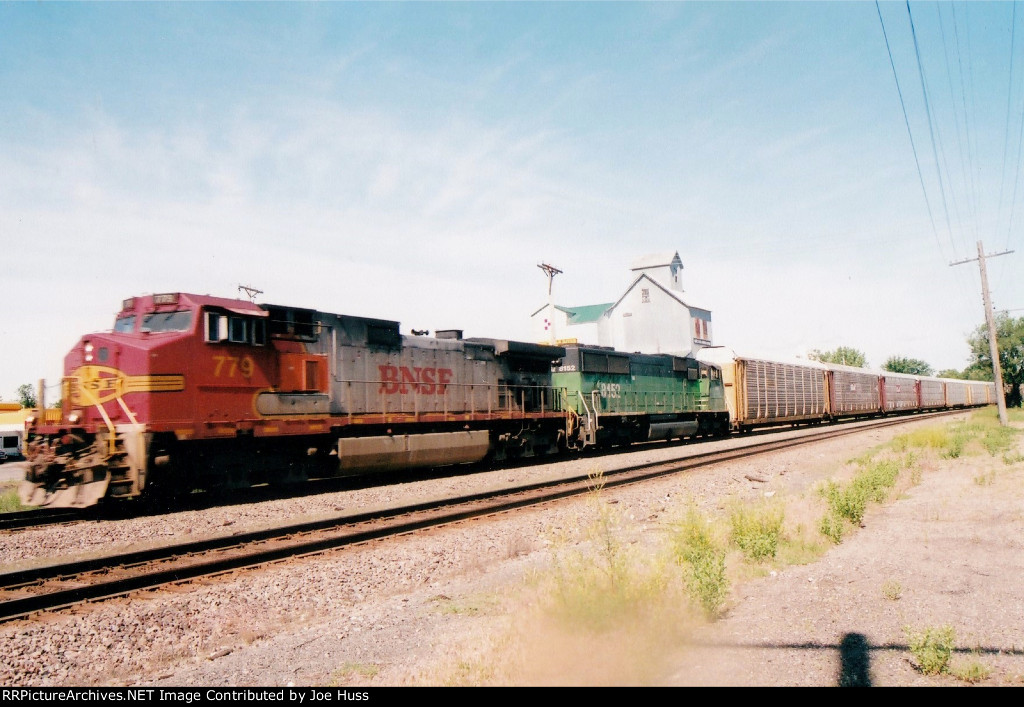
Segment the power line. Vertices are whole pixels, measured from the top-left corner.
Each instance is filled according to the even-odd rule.
[[[964,83],[964,65],[963,60],[964,54],[960,46],[960,30],[957,20],[956,5],[951,3],[950,7],[953,19],[953,28],[958,62],[961,103],[963,110],[964,140],[967,150],[965,185],[968,195],[967,199],[970,209],[970,215],[974,225],[974,236],[978,236],[978,194],[974,179],[974,155],[971,138],[974,134],[970,127],[970,113],[968,109],[967,100],[968,91]],[[967,71],[969,76],[973,77],[971,70],[971,64],[969,24],[965,15],[965,40],[967,47]],[[972,87],[971,96],[973,105],[973,80],[967,83]]]
[[[949,216],[949,209],[946,196],[946,189],[942,174],[935,135],[935,130],[925,76],[915,27],[910,7],[909,0],[906,0],[906,7],[911,29],[918,69],[933,152],[940,193],[942,200],[947,229],[952,247],[956,252],[956,246],[953,240],[953,232]]]
[[[1011,122],[1011,108],[1014,83],[1012,79],[1015,53],[1014,49],[1016,29],[1016,2],[1014,2],[1011,23],[1011,42],[1009,62],[1011,79],[1008,86],[1006,128],[1006,138],[1004,142],[1004,151],[1003,168],[1000,175],[1000,197],[999,208],[996,215],[998,220],[1002,213],[1002,199],[1006,176],[1006,160],[1009,150],[1008,139]],[[1024,140],[1024,106],[1022,106],[1022,112],[1016,150],[1014,185],[1012,197],[1010,201],[1005,242],[1005,247],[1009,247],[1012,239],[1013,226],[1017,204],[1017,199],[1020,177],[1020,164],[1022,144]],[[1007,266],[1004,261],[999,273],[999,282],[1005,281]]]
[[[1014,2],[1011,24],[1011,30],[1009,84],[1007,94],[1006,120],[1005,124],[1004,139],[1003,161],[1000,176],[1000,189],[997,216],[1001,213],[1002,209],[1005,183],[1005,175],[1007,163],[1007,154],[1009,150],[1009,137],[1011,110],[1012,95],[1013,91],[1013,64],[1015,37],[1016,9],[1016,2]],[[1011,203],[1011,222],[1012,220],[1012,201]]]
[[[891,49],[881,12],[878,0],[875,2],[884,38],[904,117],[907,130],[911,145],[917,171],[933,232],[938,246],[942,250],[942,244],[938,234],[930,201],[924,181],[919,158],[910,125],[903,94],[895,67]]]
[[[954,126],[954,134],[961,167],[960,171],[964,186],[964,192],[966,197],[966,184],[965,163],[957,107],[957,99],[953,86],[951,64],[949,54],[949,48],[946,38],[945,25],[940,7],[937,3],[936,8],[942,46],[942,54],[946,67],[946,75]],[[957,196],[957,190],[953,188],[953,171],[949,167],[943,143],[940,138],[939,146],[950,187],[950,196],[957,225],[958,233],[963,233],[965,226]],[[959,54],[957,60],[959,65]],[[964,205],[969,208],[969,204]]]

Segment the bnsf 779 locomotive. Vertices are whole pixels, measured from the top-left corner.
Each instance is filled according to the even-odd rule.
[[[437,332],[435,337],[400,335],[398,322],[174,292],[126,299],[111,331],[84,336],[65,358],[61,410],[42,410],[26,424],[26,455],[31,464],[21,494],[25,504],[85,507],[102,500],[166,494],[392,468],[437,466],[549,453],[595,445],[727,433],[729,423],[719,367],[692,359],[665,355],[627,354],[597,347],[562,347],[493,339],[463,338],[458,330]]]

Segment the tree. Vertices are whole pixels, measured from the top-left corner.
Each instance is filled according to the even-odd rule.
[[[902,373],[925,376],[930,376],[934,373],[932,367],[923,360],[911,358],[895,356],[890,356],[883,366],[883,370],[898,373]]]
[[[945,369],[939,372],[935,375],[940,378],[953,379],[964,379],[964,374],[960,371],[953,369]]]
[[[1006,395],[1006,406],[1011,407],[1020,407],[1022,403],[1021,386],[1024,382],[1024,318],[1013,318],[1004,312],[996,317],[996,331],[999,360],[1004,384],[1009,389]],[[980,325],[968,338],[968,343],[971,349],[971,364],[963,371],[970,380],[992,380],[992,363],[987,325]]]
[[[37,403],[36,397],[31,384],[23,384],[17,388],[17,393],[20,404],[25,408],[35,408]]]
[[[864,353],[851,347],[841,346],[832,351],[822,351],[815,349],[808,354],[808,358],[827,363],[831,363],[863,368],[867,366],[867,360]]]

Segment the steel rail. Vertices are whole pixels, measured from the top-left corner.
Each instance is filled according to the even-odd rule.
[[[98,601],[164,585],[255,567],[291,558],[321,553],[325,551],[555,501],[592,492],[595,487],[594,476],[585,474],[378,511],[337,517],[158,548],[0,574],[0,589],[11,591],[49,582],[81,579],[88,574],[110,574],[161,562],[178,562],[186,564],[75,587],[0,601],[0,622],[23,618],[42,611],[62,609],[88,601]],[[599,483],[605,489],[649,480],[704,466],[722,463],[922,419],[922,416],[893,418],[841,429],[833,427],[819,432],[743,445],[725,450],[703,452],[680,458],[651,462],[604,471]],[[194,560],[193,556],[217,551],[242,550],[248,545],[276,542],[281,545],[209,560]],[[311,540],[300,538],[313,533],[327,533]],[[948,415],[951,411],[942,411],[935,415]]]
[[[59,509],[38,509],[22,511],[13,511],[0,514],[0,531],[13,531],[54,524],[75,522],[85,519],[88,515],[77,509],[57,508]]]

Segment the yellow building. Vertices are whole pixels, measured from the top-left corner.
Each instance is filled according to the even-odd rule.
[[[18,457],[22,454],[22,442],[25,420],[34,411],[30,408],[22,408],[20,404],[14,403],[0,403],[0,450],[6,453],[7,458]]]

